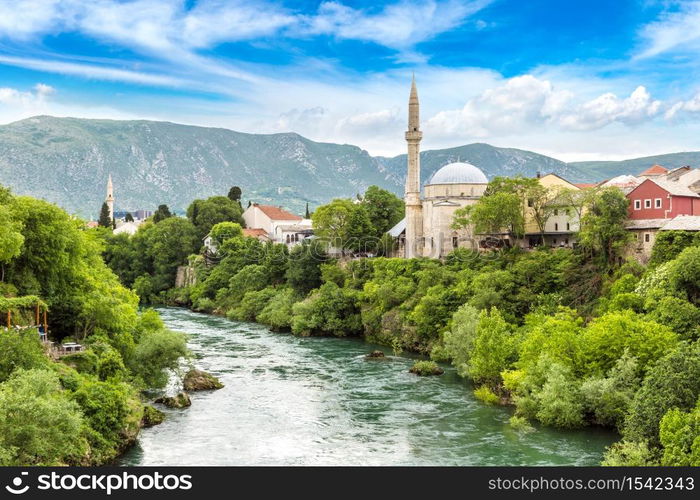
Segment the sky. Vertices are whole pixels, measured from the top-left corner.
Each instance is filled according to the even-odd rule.
[[[91,118],[163,120],[256,133],[296,132],[313,140],[356,145],[376,156],[403,154],[410,80],[414,73],[420,98],[424,149],[451,147],[477,142],[536,151],[566,161],[630,158],[671,152],[700,150],[700,0],[673,1],[631,0],[461,0],[287,1],[271,0],[0,0],[0,124],[42,114]]]

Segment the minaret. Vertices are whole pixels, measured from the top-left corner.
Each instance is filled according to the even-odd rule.
[[[419,102],[414,76],[412,80],[409,102],[408,129],[405,135],[408,147],[407,162],[407,172],[405,192],[406,238],[405,242],[406,258],[421,257],[423,252],[423,229],[422,206],[420,198],[420,142],[422,138],[419,121]]]
[[[108,205],[110,218],[114,222],[114,205],[113,186],[111,174],[109,174],[107,186],[107,196],[104,202]]]

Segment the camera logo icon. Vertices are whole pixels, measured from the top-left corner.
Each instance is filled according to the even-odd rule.
[[[21,472],[21,476],[15,477],[12,481],[12,486],[9,485],[5,486],[6,490],[11,493],[18,495],[23,494],[28,491],[29,487],[28,484],[22,487],[23,481],[23,476],[28,476],[28,472]]]

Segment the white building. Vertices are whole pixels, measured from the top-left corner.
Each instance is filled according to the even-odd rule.
[[[312,229],[312,221],[291,213],[279,207],[268,205],[253,203],[242,214],[244,220],[247,228],[252,230],[262,230],[272,242],[282,243],[292,246],[299,243],[313,234]],[[259,231],[256,237],[259,237]]]

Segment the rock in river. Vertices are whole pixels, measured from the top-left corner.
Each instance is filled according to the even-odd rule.
[[[216,377],[206,372],[197,369],[193,369],[188,371],[183,380],[183,388],[188,391],[213,390],[223,388],[224,386]]]
[[[364,356],[368,359],[381,359],[385,358],[385,355],[383,351],[379,350],[375,350]]]
[[[154,401],[157,403],[161,403],[168,407],[173,408],[183,408],[191,406],[191,400],[189,396],[186,392],[181,392],[174,396],[164,396],[159,398]]]

